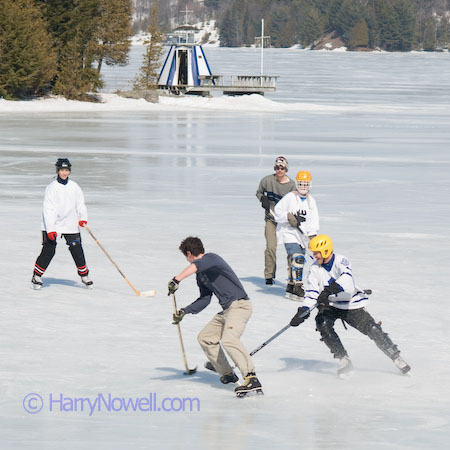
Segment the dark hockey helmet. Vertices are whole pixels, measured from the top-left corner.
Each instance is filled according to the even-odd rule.
[[[59,170],[64,168],[67,169],[71,170],[71,164],[68,158],[58,158],[57,162],[55,163],[56,171],[58,172]]]

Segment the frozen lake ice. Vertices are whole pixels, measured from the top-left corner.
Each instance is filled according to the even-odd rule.
[[[280,75],[277,93],[264,97],[163,99],[159,105],[118,98],[110,94],[133,77],[139,62],[137,45],[130,66],[106,70],[105,104],[97,105],[57,100],[0,103],[1,260],[3,288],[0,339],[1,369],[0,443],[2,449],[131,449],[196,447],[201,449],[248,448],[445,449],[450,439],[450,403],[449,304],[444,292],[450,266],[448,233],[450,193],[449,185],[450,101],[448,54],[327,53],[292,50],[268,50],[265,55],[267,73]],[[299,305],[284,299],[285,251],[279,247],[277,285],[267,290],[263,278],[263,212],[254,194],[260,179],[271,171],[276,155],[288,157],[291,177],[299,170],[310,170],[321,219],[321,231],[332,236],[337,251],[351,258],[358,284],[374,290],[369,310],[397,344],[412,367],[411,376],[404,377],[367,337],[336,325],[355,365],[355,376],[345,381],[335,378],[336,364],[315,329],[313,319],[285,333],[253,358],[266,395],[241,401],[234,398],[231,386],[220,385],[216,375],[201,368],[205,359],[195,337],[218,308],[216,300],[198,316],[187,316],[181,324],[189,365],[200,366],[196,375],[186,378],[176,329],[170,324],[173,306],[167,294],[167,282],[187,264],[177,247],[186,235],[201,236],[207,250],[219,253],[235,268],[255,306],[243,340],[251,351],[286,324]],[[138,290],[158,289],[156,298],[137,297],[86,232],[82,232],[84,246],[95,289],[83,290],[62,240],[39,293],[28,288],[33,265],[40,250],[40,218],[44,188],[52,180],[54,161],[64,155],[73,162],[72,178],[82,186],[88,207],[90,228]],[[199,398],[200,412],[84,411],[49,409],[51,398],[145,397],[152,393],[161,398]],[[213,73],[259,73],[259,52],[254,49],[205,48]],[[183,282],[176,296],[180,308],[198,297],[194,278]],[[23,399],[32,392],[44,398],[43,410],[33,415],[25,412]]]

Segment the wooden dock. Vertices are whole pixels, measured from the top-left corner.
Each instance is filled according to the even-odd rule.
[[[272,92],[276,91],[276,84],[278,76],[268,75],[201,75],[197,78],[200,80],[200,85],[194,86],[181,85],[159,86],[159,89],[162,89],[172,94],[179,95],[187,94],[190,95],[211,96],[211,91],[222,91],[224,95],[228,95],[233,96],[255,94],[263,95],[267,92]]]

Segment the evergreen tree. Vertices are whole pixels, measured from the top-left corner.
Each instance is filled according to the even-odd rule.
[[[436,35],[437,29],[434,20],[430,17],[425,23],[424,35],[423,42],[423,49],[426,51],[434,51],[436,48]]]
[[[93,49],[97,63],[97,69],[100,73],[103,61],[108,65],[126,65],[128,62],[128,54],[130,46],[129,38],[132,33],[131,25],[132,15],[132,6],[130,0],[100,0],[99,7],[99,15],[94,36],[95,47]]]
[[[416,37],[416,11],[410,0],[396,0],[394,3],[394,8],[396,20],[396,24],[398,35],[398,41],[395,50],[404,51],[411,51]]]
[[[52,36],[54,46],[60,56],[63,46],[69,41],[75,37],[76,33],[75,28],[73,25],[73,15],[78,2],[78,0],[35,0],[35,3],[41,5],[48,25],[48,29]]]
[[[153,0],[151,19],[148,30],[150,37],[149,41],[144,41],[147,47],[139,73],[134,82],[134,89],[148,89],[156,87],[159,74],[159,70],[161,66],[161,59],[164,52],[163,41],[164,43],[164,35],[159,25],[158,11],[159,11],[159,0]]]
[[[233,47],[237,46],[237,39],[236,24],[232,16],[232,11],[228,10],[225,15],[223,19],[220,23],[220,45],[224,47]]]
[[[376,10],[377,24],[379,32],[379,44],[381,48],[389,51],[393,51],[397,49],[399,36],[397,18],[393,7],[390,1],[386,0],[379,0],[376,4]]]
[[[53,88],[53,93],[57,95],[63,95],[66,99],[85,100],[89,98],[86,93],[95,91],[103,85],[99,77],[96,69],[92,68],[90,64],[84,64],[81,56],[83,53],[84,45],[81,34],[69,41],[64,47],[61,58],[60,70],[56,81]]]
[[[270,16],[269,20],[267,20],[267,31],[269,35],[273,36],[272,41],[276,47],[289,47],[296,43],[296,28],[295,23],[290,16],[288,7],[278,7]]]
[[[131,15],[132,11],[131,0],[34,0],[43,5],[49,28],[58,57],[58,73],[53,91],[69,98],[82,98],[86,92],[96,92],[102,85],[100,71],[103,63],[110,65],[119,65],[126,64],[130,44],[128,39],[131,34]]]
[[[369,38],[368,27],[366,22],[362,17],[349,31],[347,34],[348,38],[348,42],[350,49],[354,49],[358,47],[367,47],[369,43]]]
[[[38,93],[47,88],[56,71],[56,56],[51,47],[51,41],[46,29],[46,25],[43,19],[41,11],[31,0],[0,0],[0,96],[7,98],[21,98]]]
[[[97,44],[95,35],[100,15],[100,0],[36,0],[44,4],[45,13],[48,18],[49,26],[58,56],[58,73],[54,84],[53,93],[72,99],[84,99],[87,92],[95,92],[103,85],[99,74],[93,67],[96,57]]]
[[[360,21],[362,17],[362,13],[360,9],[354,0],[343,0],[339,8],[336,8],[336,13],[331,19],[331,23],[336,31],[342,36],[345,43],[350,47],[352,47],[351,41],[352,37],[351,31],[356,24]],[[338,5],[339,3],[335,4]]]
[[[303,47],[307,47],[310,46],[324,34],[325,28],[326,18],[322,16],[318,9],[314,7],[311,7],[306,10],[301,24],[300,35],[300,41]]]
[[[449,48],[450,44],[450,23],[448,18],[446,17],[441,17],[440,20],[437,30],[437,45],[441,48]]]

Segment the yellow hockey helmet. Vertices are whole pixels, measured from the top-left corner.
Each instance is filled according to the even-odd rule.
[[[303,170],[304,171],[300,171],[297,173],[296,180],[298,182],[303,181],[307,181],[311,182],[313,180],[309,171]]]
[[[321,234],[323,235],[318,235],[311,239],[309,243],[309,249],[313,252],[320,252],[323,258],[325,259],[331,255],[333,251],[333,244],[331,238],[327,235]]]

